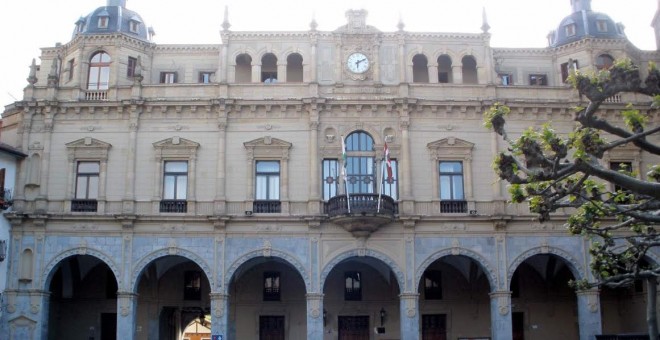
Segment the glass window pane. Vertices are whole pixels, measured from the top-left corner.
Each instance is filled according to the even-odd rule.
[[[109,67],[101,67],[100,70],[100,78],[99,89],[108,89],[109,87],[109,79],[110,71]]]
[[[462,166],[461,162],[441,162],[440,165],[440,172],[445,173],[461,173],[462,171]]]
[[[163,195],[164,199],[175,199],[174,193],[175,187],[175,177],[173,176],[165,176],[164,179],[164,191]]]
[[[80,175],[77,179],[76,188],[76,193],[75,198],[80,199],[84,199],[88,197],[86,197],[87,189],[87,177],[81,176]]]
[[[275,200],[279,199],[279,176],[270,176],[269,179],[269,195],[268,199]]]
[[[451,199],[451,188],[450,177],[448,176],[440,176],[440,199],[447,200]]]
[[[165,163],[165,172],[172,172],[187,173],[187,162],[185,161],[168,161],[166,162]]]
[[[256,199],[259,200],[263,200],[267,199],[267,177],[265,176],[257,176],[256,179]]]
[[[176,179],[176,199],[186,199],[187,197],[187,176],[177,176]]]
[[[454,189],[453,195],[453,199],[461,200],[464,199],[463,184],[463,180],[462,176],[452,176],[453,184],[453,191]]]
[[[87,199],[96,199],[98,198],[99,178],[98,176],[90,176],[89,179],[89,183],[88,194]]]
[[[99,163],[97,162],[79,162],[78,165],[78,173],[99,173]]]
[[[279,172],[279,162],[277,161],[261,161],[257,162],[256,167],[257,172]]]

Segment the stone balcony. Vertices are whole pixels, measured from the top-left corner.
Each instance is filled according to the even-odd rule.
[[[383,225],[392,222],[398,213],[398,204],[390,197],[385,195],[371,194],[350,194],[349,196],[345,195],[340,195],[330,198],[324,207],[325,211],[331,222],[340,225],[346,230],[350,232],[356,237],[367,237],[373,232]]]

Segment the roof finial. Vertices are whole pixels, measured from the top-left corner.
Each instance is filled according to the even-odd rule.
[[[399,20],[397,26],[397,27],[399,31],[403,31],[405,24],[403,22],[402,15],[400,11],[399,13]]]
[[[317,22],[315,18],[315,12],[313,12],[312,19],[312,21],[310,23],[310,30],[315,32],[318,26]]]
[[[482,24],[481,29],[483,32],[484,33],[488,33],[490,27],[488,23],[485,7],[485,5],[482,10]]]
[[[224,31],[228,31],[231,26],[228,19],[228,7],[229,6],[225,5],[224,14],[224,19],[222,25],[222,27]]]

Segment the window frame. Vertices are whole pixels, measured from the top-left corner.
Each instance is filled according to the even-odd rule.
[[[215,72],[209,71],[200,71],[198,74],[198,83],[204,84],[208,84],[212,83],[212,78],[215,74]]]
[[[378,187],[378,171],[377,169],[378,163],[376,155],[376,145],[373,136],[369,133],[363,130],[357,130],[350,133],[345,137],[346,155],[346,164],[341,164],[346,170],[346,183],[343,184],[350,194],[372,194],[377,193]]]
[[[432,185],[434,186],[433,195],[433,201],[436,206],[434,211],[442,211],[442,205],[440,195],[440,187],[439,164],[442,161],[461,161],[463,166],[463,171],[464,201],[466,202],[468,211],[474,209],[473,186],[472,164],[474,144],[458,138],[452,137],[448,137],[426,144],[430,153],[431,163],[430,173],[432,173]]]
[[[97,27],[101,29],[107,29],[109,25],[109,16],[107,15],[99,15],[98,18]]]
[[[264,271],[263,274],[263,301],[281,301],[281,294],[282,282],[281,273],[276,271]],[[273,280],[271,286],[273,287],[269,287],[269,280]]]
[[[498,73],[498,78],[500,81],[500,85],[505,86],[512,86],[514,83],[513,79],[513,75],[510,73]],[[504,79],[508,79],[509,80],[505,83]]]
[[[74,193],[74,199],[91,200],[97,200],[98,196],[100,169],[100,161],[79,160],[76,165],[76,177]],[[81,166],[86,164],[93,164],[97,166],[96,172],[81,172]],[[90,197],[90,188],[93,184],[89,181],[95,177],[96,179],[96,192],[95,197]],[[81,178],[84,182],[85,190],[84,197],[79,197],[79,191],[81,182]]]
[[[567,37],[571,37],[576,36],[577,32],[577,27],[575,23],[570,23],[564,26],[565,33]]]
[[[531,86],[547,86],[548,84],[548,78],[547,74],[538,73],[528,74],[529,84]]]
[[[202,272],[194,270],[188,270],[184,272],[183,295],[183,301],[201,301],[202,281]]]
[[[362,291],[363,283],[361,279],[362,275],[360,271],[345,271],[344,274],[344,301],[362,301]],[[351,284],[348,288],[348,282],[349,278],[351,280]],[[357,286],[355,285],[357,281]]]
[[[395,158],[390,158],[390,161],[392,169],[392,179],[391,183],[387,183],[387,165],[382,165],[383,172],[381,181],[382,189],[382,193],[392,198],[393,200],[398,201],[399,197],[398,182],[399,184],[398,177],[398,160]],[[384,159],[383,162],[387,162]]]
[[[273,213],[277,213],[288,214],[289,210],[289,179],[288,166],[289,154],[292,144],[280,139],[266,136],[243,143],[247,153],[247,162],[246,173],[250,174],[247,179],[246,191],[245,211],[250,213],[259,211],[254,209],[260,206],[254,202],[264,202],[273,209],[266,212]],[[279,197],[279,201],[258,201],[256,198],[256,173],[258,161],[278,161],[280,165]]]
[[[103,213],[105,209],[107,172],[109,152],[112,145],[90,137],[86,137],[66,144],[69,173],[67,180],[67,190],[65,204],[65,210],[75,212],[94,212]],[[90,201],[85,202],[81,201],[79,203],[84,204],[85,210],[75,209],[77,204],[74,200],[77,200],[76,192],[78,169],[79,162],[98,162],[99,166],[97,195],[95,204]]]
[[[339,189],[339,180],[340,176],[339,171],[339,160],[336,158],[326,158],[322,160],[322,168],[321,172],[322,180],[322,196],[324,201],[328,201],[329,199],[338,195]]]
[[[157,142],[153,143],[155,151],[155,172],[159,176],[153,176],[154,184],[154,206],[154,213],[171,212],[176,212],[189,213],[194,212],[194,207],[196,187],[196,165],[197,151],[199,147],[199,143],[176,136]],[[186,200],[164,200],[165,161],[186,161],[188,165]],[[167,206],[168,202],[178,207],[173,211],[167,211]],[[185,202],[185,208],[183,208],[183,202]]]
[[[189,171],[189,165],[187,160],[175,160],[172,159],[168,160],[163,160],[163,195],[162,199],[165,200],[182,201],[186,201],[187,199]],[[168,170],[168,165],[172,165],[176,163],[180,163],[185,164],[185,171]],[[172,197],[165,197],[169,195],[168,184],[170,177],[172,180]],[[182,178],[185,182],[185,187],[182,194],[179,190],[177,190],[182,183],[179,182]]]
[[[87,90],[97,91],[108,90],[110,79],[112,58],[109,53],[102,50],[94,52],[89,60],[87,83]],[[99,60],[95,61],[97,55]],[[104,59],[107,55],[107,60]]]
[[[159,79],[159,83],[162,84],[174,84],[178,82],[177,76],[177,72],[175,71],[161,71],[160,74]]]
[[[442,272],[439,270],[426,270],[424,273],[424,280],[423,284],[424,294],[424,300],[443,300],[442,281]],[[427,281],[428,279],[433,283],[437,283],[437,285],[428,286]]]
[[[132,78],[135,77],[135,72],[137,67],[138,59],[135,57],[129,56],[127,62],[127,74],[126,74],[128,78]]]

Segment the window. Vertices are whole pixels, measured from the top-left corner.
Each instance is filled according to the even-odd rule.
[[[177,76],[176,72],[161,72],[160,75],[160,83],[164,83],[169,84],[178,82],[177,81]]]
[[[135,76],[135,73],[137,65],[137,58],[132,57],[128,57],[127,73],[127,77],[129,77],[130,78]]]
[[[100,162],[82,161],[77,163],[76,181],[75,196],[72,202],[72,211],[77,212],[93,212],[97,211],[97,202],[99,186]]]
[[[427,270],[424,275],[424,295],[426,300],[438,300],[442,299],[442,295],[441,272],[436,270]]]
[[[303,82],[303,59],[301,55],[297,53],[294,53],[287,56],[286,79],[287,82]]]
[[[561,64],[561,70],[562,82],[566,83],[570,74],[570,72],[579,70],[578,69],[578,62],[577,60],[569,59],[569,61]]]
[[[501,85],[506,86],[513,85],[513,78],[511,74],[498,74],[498,78],[500,79]]]
[[[361,273],[356,271],[345,272],[345,291],[344,297],[346,301],[362,301],[361,280]]]
[[[596,23],[597,31],[600,32],[605,33],[603,32],[608,32],[607,20],[597,20]]]
[[[108,28],[109,17],[107,15],[103,15],[98,17],[98,28]]]
[[[357,131],[346,137],[346,149],[347,153],[346,164],[346,178],[349,194],[358,193],[376,193],[375,186],[377,182],[375,178],[375,161],[374,144],[373,139],[370,135],[363,131]]]
[[[132,19],[129,22],[129,28],[130,32],[134,33],[138,33],[139,32],[139,28],[140,22],[136,20]]]
[[[280,301],[280,272],[264,272],[263,277],[264,275],[263,299],[265,301]]]
[[[383,176],[383,189],[382,193],[391,197],[395,200],[398,200],[398,190],[397,186],[398,180],[398,163],[396,159],[390,159],[391,171],[391,177],[389,174],[387,169],[387,165],[383,166],[385,170]]]
[[[75,59],[70,59],[67,63],[68,77],[68,79],[70,82],[73,78],[74,68]]]
[[[160,210],[162,212],[186,212],[187,208],[186,200],[187,196],[188,176],[188,161],[165,161],[164,165],[163,186],[163,200],[161,201]]]
[[[544,86],[548,85],[547,76],[544,74],[530,74],[529,77],[529,81],[530,85],[533,85]]]
[[[322,165],[322,177],[323,195],[323,199],[327,201],[331,198],[337,195],[338,185],[338,159],[324,159]]]
[[[257,213],[277,213],[281,212],[280,204],[279,200],[280,196],[280,161],[256,161],[256,175],[255,173],[256,184],[255,203],[254,201],[253,211]]]
[[[438,65],[438,79],[439,83],[452,83],[452,62],[451,58],[447,55],[442,55],[437,59]]]
[[[607,70],[613,66],[614,62],[614,58],[611,56],[607,54],[600,54],[596,59],[596,66],[597,70]]]
[[[627,175],[632,176],[633,167],[632,166],[632,162],[610,162],[610,169]],[[615,184],[613,188],[615,193],[619,191],[626,191],[625,188],[621,187]]]
[[[200,72],[198,82],[206,84],[211,83],[214,72]]]
[[[201,300],[201,271],[186,271],[184,274],[184,300],[193,300],[197,301]]]
[[[472,56],[469,55],[462,58],[462,68],[463,84],[477,84],[478,82],[477,64],[476,59]]]
[[[464,213],[468,209],[464,199],[463,166],[461,161],[441,161],[439,164],[439,178],[440,188],[441,210],[442,213]]]
[[[241,83],[246,83],[252,81],[252,58],[247,54],[241,54],[236,57],[235,63],[236,61],[235,72],[235,81]]]
[[[110,66],[111,59],[109,54],[102,52],[98,52],[92,56],[89,66],[88,85],[88,90],[106,90],[109,88]]]
[[[277,57],[271,53],[267,53],[262,57],[261,62],[261,82],[268,83],[276,83],[278,78],[277,61]]]
[[[573,24],[569,24],[565,26],[565,33],[567,37],[571,37],[576,35],[576,26],[573,22]]]

